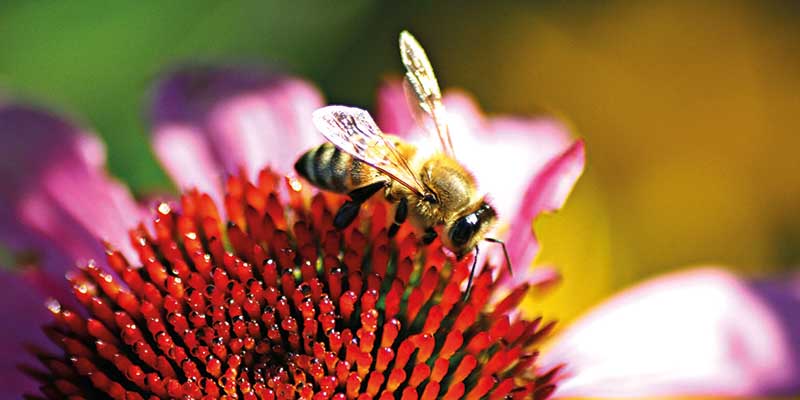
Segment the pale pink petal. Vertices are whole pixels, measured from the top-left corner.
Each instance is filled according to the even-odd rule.
[[[447,115],[448,121],[448,125],[457,157],[460,158],[462,144],[460,143],[462,139],[479,137],[492,133],[492,126],[487,126],[488,121],[480,107],[473,97],[466,92],[455,89],[449,89],[444,93],[443,102]]]
[[[46,298],[42,291],[50,289],[40,287],[41,276],[35,271],[16,273],[0,270],[0,283],[3,289],[0,293],[0,321],[5,321],[0,328],[0,364],[0,398],[5,399],[20,398],[23,393],[34,394],[39,392],[40,384],[20,370],[20,365],[37,369],[42,368],[39,362],[24,346],[34,346],[40,350],[55,351],[55,347],[46,337],[41,328],[42,324],[53,319],[45,306]]]
[[[169,75],[157,86],[152,109],[153,139],[155,151],[167,171],[181,188],[198,188],[219,197],[221,177],[227,173],[238,173],[241,167],[252,177],[261,169],[269,165],[281,172],[290,172],[293,164],[302,152],[324,140],[312,125],[311,112],[323,105],[322,97],[313,87],[298,79],[246,68],[184,68]]]
[[[552,212],[561,208],[583,171],[585,162],[585,148],[583,140],[578,140],[560,155],[552,159],[537,172],[529,182],[527,187],[523,192],[521,205],[515,212],[507,239],[508,250],[513,265],[521,268],[527,268],[533,261],[538,251],[539,246],[532,229],[532,221],[543,212]],[[517,277],[512,277],[512,285],[516,282]]]
[[[102,169],[104,165],[104,152],[101,143],[88,133],[62,119],[47,112],[28,106],[6,104],[0,106],[0,193],[0,204],[6,209],[0,216],[4,242],[11,241],[15,249],[42,250],[44,246],[49,248],[44,253],[50,254],[52,246],[66,256],[62,265],[49,267],[47,272],[60,275],[76,261],[104,257],[100,240],[108,241],[129,255],[133,254],[128,238],[127,230],[136,224],[140,217],[140,210],[124,187],[108,177]],[[37,238],[27,243],[26,238]]]
[[[641,284],[618,295],[591,311],[556,338],[554,345],[542,356],[542,365],[545,369],[565,362],[564,378],[556,392],[557,397],[638,397],[686,395],[742,396],[800,394],[800,285],[756,285],[750,284],[721,269],[707,268],[674,273]]]

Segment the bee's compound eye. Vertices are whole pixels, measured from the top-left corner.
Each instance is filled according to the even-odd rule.
[[[459,219],[452,228],[449,235],[452,243],[456,246],[464,246],[474,235],[478,227],[478,218],[473,212]]]

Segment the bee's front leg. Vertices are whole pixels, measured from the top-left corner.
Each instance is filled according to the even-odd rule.
[[[346,228],[354,221],[358,214],[362,204],[378,191],[386,186],[386,182],[380,181],[354,190],[349,193],[351,200],[346,201],[339,209],[334,217],[333,224],[335,228],[340,230]]]

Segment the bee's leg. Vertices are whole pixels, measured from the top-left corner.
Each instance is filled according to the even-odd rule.
[[[401,198],[398,204],[395,212],[394,221],[391,226],[388,232],[388,235],[390,238],[396,235],[402,223],[406,220],[408,211],[408,206],[406,198]]]
[[[362,203],[353,202],[348,200],[340,207],[335,216],[333,222],[334,227],[340,230],[345,228],[351,224],[357,216],[359,212]]]
[[[430,227],[425,230],[422,240],[425,245],[428,245],[434,241],[438,235],[435,230],[431,227]]]
[[[358,215],[361,205],[379,190],[386,186],[385,182],[380,181],[354,190],[348,193],[351,199],[345,202],[337,212],[334,218],[333,224],[335,228],[340,230],[345,228],[351,224]]]
[[[354,190],[348,193],[348,194],[354,203],[362,203],[369,199],[373,195],[381,189],[385,187],[386,183],[384,181],[380,181]]]

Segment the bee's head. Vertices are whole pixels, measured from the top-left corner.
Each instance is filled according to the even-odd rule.
[[[443,239],[445,246],[454,251],[459,259],[474,249],[478,242],[482,240],[485,235],[494,223],[497,215],[493,207],[487,203],[485,199],[478,203],[476,208],[470,210],[445,225]]]

